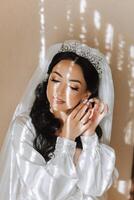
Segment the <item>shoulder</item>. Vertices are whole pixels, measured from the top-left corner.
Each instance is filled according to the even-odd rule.
[[[18,128],[16,129],[23,130],[30,132],[34,137],[36,134],[36,132],[34,126],[32,122],[32,120],[28,113],[24,112],[25,113],[22,113],[15,117],[16,118],[12,121],[11,125],[12,123],[12,128],[14,129]]]

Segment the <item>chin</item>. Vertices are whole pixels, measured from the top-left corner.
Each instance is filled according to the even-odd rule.
[[[74,106],[69,106],[71,107],[67,106],[63,105],[65,106],[62,105],[54,105],[52,106],[53,110],[54,111],[63,112],[67,113],[68,112],[74,108]]]
[[[66,103],[62,103],[54,102],[56,103],[52,102],[51,101],[51,106],[53,109],[55,111],[68,112],[74,109],[79,103],[79,102],[71,104],[72,105],[67,105]]]

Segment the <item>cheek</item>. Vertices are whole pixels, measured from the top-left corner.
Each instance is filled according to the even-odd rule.
[[[53,97],[54,96],[56,96],[58,89],[55,85],[56,84],[54,84],[50,81],[49,80],[47,87],[47,91],[46,92],[49,103],[52,103]]]
[[[47,92],[47,97],[50,103],[50,101],[52,93],[52,88],[50,87],[52,87],[50,83],[48,81],[47,89],[46,94]]]
[[[71,92],[69,96],[68,96],[70,104],[70,105],[74,106],[77,105],[82,98],[82,93],[76,93],[72,92],[72,94]]]

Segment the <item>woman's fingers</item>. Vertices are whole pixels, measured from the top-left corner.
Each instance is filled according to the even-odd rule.
[[[103,118],[106,114],[108,110],[108,107],[106,103],[104,106],[103,112],[102,110],[100,114],[100,111],[96,111],[97,108],[98,110],[98,106],[97,104],[94,108],[90,109],[89,110],[81,120],[81,124],[82,130],[83,133],[88,130],[95,130],[98,125]]]
[[[103,106],[101,101],[100,100],[96,98],[93,98],[89,100],[87,99],[86,99],[76,107],[75,107],[71,113],[71,116],[73,120],[74,118],[78,120],[80,120],[85,114],[85,112],[88,107],[91,108],[92,108],[92,103],[94,103],[94,108],[97,103],[98,106],[102,105],[100,106]]]
[[[88,122],[84,124],[82,124],[81,128],[82,126],[81,130],[83,134],[86,130],[87,131],[91,124],[91,121],[89,119]]]
[[[90,99],[89,98],[89,102],[93,102],[97,104],[99,104],[101,100],[95,97]]]
[[[86,104],[80,103],[77,107],[73,109],[70,115],[72,118],[72,119],[75,118],[75,117],[79,111],[80,109],[81,111],[81,108]]]
[[[90,109],[90,104],[88,101],[78,112],[75,118],[75,119],[79,121],[85,116],[88,111],[89,107]]]
[[[104,104],[104,106],[100,113],[101,116],[104,117],[108,111],[108,105],[106,104]]]
[[[71,135],[72,133],[72,128],[73,130],[73,137],[80,135],[86,131],[90,131],[88,132],[95,130],[98,125],[107,112],[108,108],[107,104],[105,104],[100,100],[96,98],[92,98],[94,99],[87,100],[87,102],[83,102],[78,104],[71,112],[69,116],[68,121],[70,124],[69,134]],[[95,105],[93,106],[92,107],[92,102]]]
[[[101,109],[99,108],[95,109],[94,111],[92,120],[95,121],[96,121],[97,126],[104,117],[108,111],[108,105],[106,104],[105,103]]]
[[[92,117],[93,113],[93,109],[88,109],[88,111],[86,113],[81,119],[82,124],[86,124],[88,121],[91,115]]]
[[[97,110],[100,114],[103,113],[105,107],[105,103],[101,100],[96,98],[93,98],[94,103],[95,101],[94,107],[96,112]],[[92,100],[91,99],[91,101],[92,101]]]
[[[105,106],[106,105],[102,102],[100,102],[99,108],[99,112],[100,114],[103,113]]]
[[[91,120],[89,119],[95,120],[96,118],[103,118],[103,114],[104,115],[107,113],[108,109],[108,108],[107,104],[103,104],[105,103],[101,101],[102,100],[95,98],[93,98],[89,100],[86,99],[84,102],[81,103],[75,108],[74,109],[71,113],[71,118],[74,119],[75,117],[75,120],[80,121],[81,121],[82,119],[83,123],[85,123],[89,120]],[[92,103],[94,103],[94,105],[92,108]],[[99,116],[100,114],[100,117]]]
[[[79,114],[84,111],[82,110],[84,109],[85,110],[87,106],[88,102],[88,99],[86,99],[75,108],[74,109],[71,113],[72,118],[76,118],[76,116],[81,116]]]

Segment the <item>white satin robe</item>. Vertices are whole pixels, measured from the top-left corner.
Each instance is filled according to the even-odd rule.
[[[111,185],[115,176],[115,154],[113,149],[105,144],[101,144],[98,142],[98,138],[96,134],[92,136],[81,136],[82,141],[83,149],[76,165],[74,163],[74,155],[76,147],[76,142],[66,138],[58,137],[56,143],[55,151],[54,154],[55,154],[49,162],[46,162],[40,153],[37,152],[33,147],[33,141],[36,135],[35,130],[30,117],[26,115],[23,115],[16,118],[12,124],[11,131],[11,137],[8,143],[8,150],[7,155],[4,159],[5,165],[1,167],[2,172],[0,179],[0,200],[97,200],[103,199],[104,194],[108,189]]]

